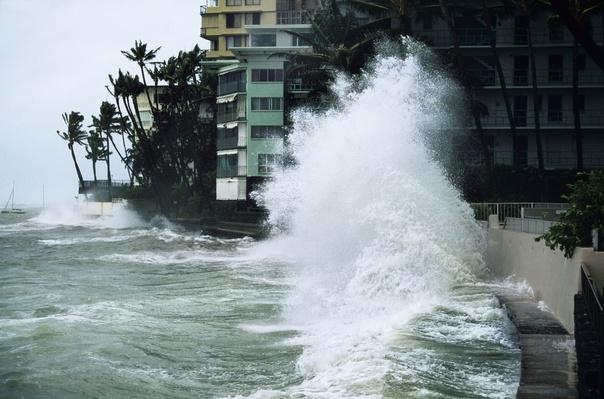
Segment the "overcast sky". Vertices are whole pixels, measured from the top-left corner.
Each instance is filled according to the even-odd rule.
[[[78,111],[85,115],[86,126],[91,123],[90,115],[97,114],[101,101],[112,100],[104,88],[108,83],[107,75],[116,73],[119,68],[137,71],[137,67],[123,57],[120,51],[131,48],[135,40],[142,40],[152,47],[163,46],[157,56],[160,61],[182,50],[187,50],[198,44],[203,48],[208,48],[207,42],[199,37],[200,21],[199,10],[200,0],[0,0],[0,208],[8,198],[14,178],[17,203],[39,206],[42,200],[42,186],[45,185],[47,204],[72,203],[77,192],[77,176],[65,142],[56,135],[56,130],[63,130],[64,125],[61,116],[63,112]],[[92,179],[92,170],[81,149],[77,154],[85,179]],[[128,178],[124,170],[116,168],[112,174],[114,179]],[[114,155],[111,163],[117,166],[119,159]],[[98,173],[103,176],[106,170],[101,166]]]

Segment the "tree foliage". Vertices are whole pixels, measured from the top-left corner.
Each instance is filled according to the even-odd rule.
[[[564,253],[565,257],[571,258],[576,247],[590,245],[592,229],[604,229],[604,171],[593,171],[589,174],[579,173],[579,179],[575,184],[569,185],[570,193],[564,197],[569,203],[569,209],[560,217],[560,221],[554,224],[547,233],[537,238],[536,241],[544,240],[546,245],[553,250],[560,248]]]

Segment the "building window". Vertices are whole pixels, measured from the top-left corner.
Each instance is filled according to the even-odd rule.
[[[586,66],[586,55],[584,54],[578,54],[577,57],[577,66],[578,70],[585,70]]]
[[[528,56],[514,56],[514,86],[524,86],[528,85]]]
[[[283,70],[279,69],[252,69],[252,82],[283,82]]]
[[[522,45],[527,44],[527,18],[523,16],[516,16],[514,22],[514,45]]]
[[[246,79],[246,75],[245,71],[238,71],[218,76],[218,95],[220,96],[232,93],[239,92],[245,92]]]
[[[277,168],[281,165],[281,161],[282,157],[280,154],[258,154],[258,170],[259,174],[269,174],[274,173]]]
[[[256,47],[275,47],[276,45],[276,34],[256,34],[251,36],[251,46]]]
[[[251,139],[278,139],[283,138],[284,131],[282,126],[251,126]]]
[[[516,161],[519,166],[526,167],[528,164],[528,136],[524,135],[517,135],[514,144],[515,154],[517,154],[518,158]]]
[[[236,35],[232,36],[227,36],[226,39],[226,48],[229,49],[235,47],[247,47],[247,35]]]
[[[226,14],[226,28],[241,28],[242,26],[242,14],[236,14],[230,13],[232,14]]]
[[[548,68],[548,75],[549,81],[563,81],[563,56],[558,54],[553,54],[549,55]]]
[[[514,96],[513,102],[514,112],[513,114],[514,118],[515,125],[520,127],[523,126],[527,126],[527,96]]]
[[[226,6],[241,6],[242,4],[242,0],[226,0]]]
[[[431,14],[427,13],[424,15],[423,22],[423,29],[426,30],[432,30],[433,28],[433,18]]]
[[[245,5],[259,5],[261,4],[261,0],[245,0]]]
[[[246,13],[245,16],[245,25],[260,25],[260,13]]]
[[[577,98],[577,104],[579,111],[583,113],[585,110],[585,96],[583,95],[578,95]]]
[[[294,35],[290,35],[291,37],[291,47],[309,46],[311,45],[311,35],[306,34],[302,34],[301,36]]]
[[[229,154],[227,155],[218,155],[217,160],[217,178],[236,177],[238,174],[238,154]]]
[[[237,104],[238,102],[234,101],[232,102],[217,104],[217,121],[220,123],[237,120],[239,116]]]
[[[230,149],[237,148],[238,142],[238,126],[233,128],[217,128],[217,149],[220,150]]]
[[[549,95],[548,98],[548,121],[553,122],[562,122],[562,96],[558,95]]]
[[[251,107],[252,111],[282,111],[283,102],[281,97],[253,97],[251,100]]]
[[[557,42],[565,40],[564,39],[564,31],[561,23],[552,20],[549,24],[549,40]]]

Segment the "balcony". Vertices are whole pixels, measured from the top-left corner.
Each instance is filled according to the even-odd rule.
[[[207,13],[209,7],[217,7],[218,5],[218,0],[203,0],[203,4],[201,5],[200,6],[200,15],[203,15]]]
[[[217,168],[217,177],[220,178],[243,177],[247,176],[247,166],[236,165],[232,165],[228,167]]]
[[[308,24],[311,23],[306,10],[289,10],[287,11],[277,11],[277,24],[280,25]]]
[[[572,110],[565,110],[559,111],[557,110],[548,112],[543,109],[539,115],[541,128],[574,128],[574,118]],[[481,123],[484,128],[498,128],[509,129],[509,121],[506,111],[497,111],[481,118]],[[604,112],[592,111],[581,113],[581,125],[583,128],[596,127],[600,127],[604,126]],[[534,116],[532,111],[515,112],[514,119],[518,128],[534,128]]]
[[[552,31],[547,28],[537,28],[532,31],[531,39],[534,45],[546,45],[561,44],[571,46],[573,36],[565,29],[561,31]],[[488,47],[490,42],[488,29],[483,28],[458,28],[457,36],[461,47]],[[453,47],[453,39],[448,29],[438,29],[434,30],[419,30],[413,34],[414,36],[424,41],[431,46],[436,47]],[[496,46],[527,46],[527,38],[524,33],[511,29],[495,29]],[[602,44],[604,35],[603,31],[594,31],[592,37],[596,43]]]
[[[561,86],[572,87],[572,68],[570,65],[565,69],[554,69],[542,68],[536,69],[537,87],[548,87]],[[519,69],[506,69],[503,71],[507,86],[528,87],[532,87],[532,77],[530,69]],[[476,85],[488,87],[500,87],[499,80],[495,69],[467,69],[473,78]],[[599,72],[589,72],[579,71],[579,87],[594,86],[604,86],[604,74]]]
[[[238,137],[220,137],[220,135],[217,139],[217,150],[219,150],[232,149],[237,148],[238,142]]]
[[[95,181],[87,180],[83,180],[84,185],[78,184],[78,194],[90,193],[94,193],[96,191],[109,191],[109,184],[108,180],[99,180]],[[123,189],[131,186],[130,181],[126,180],[111,180],[111,189]]]
[[[576,168],[577,164],[576,157],[576,152],[570,151],[544,151],[543,154],[544,165],[546,169],[571,169]],[[583,160],[585,168],[604,168],[604,151],[583,151]],[[516,154],[520,165],[529,166],[538,166],[538,156],[536,151],[521,151]],[[495,150],[492,159],[492,163],[500,165],[511,165],[514,155],[512,151],[507,151]]]
[[[302,78],[293,78],[286,80],[286,88],[287,92],[307,92],[315,90],[319,83],[312,81],[305,80]]]

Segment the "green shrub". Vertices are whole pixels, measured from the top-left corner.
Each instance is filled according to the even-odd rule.
[[[546,234],[536,238],[536,242],[544,239],[546,245],[552,249],[560,248],[564,253],[565,257],[571,258],[577,246],[591,246],[591,233],[593,229],[602,229],[604,225],[604,171],[593,171],[588,174],[581,173],[577,182],[568,186],[571,193],[562,197],[569,202],[569,209],[561,216],[559,221],[552,226]]]

